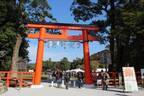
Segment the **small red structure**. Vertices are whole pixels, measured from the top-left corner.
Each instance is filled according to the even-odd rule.
[[[28,38],[34,39],[38,39],[38,45],[36,61],[35,72],[34,81],[34,85],[40,85],[41,81],[42,65],[43,56],[44,50],[44,44],[45,40],[55,40],[72,41],[82,41],[83,43],[84,60],[85,79],[85,83],[88,84],[92,84],[93,82],[90,67],[90,63],[89,50],[89,46],[88,42],[91,41],[96,41],[97,39],[97,38],[90,35],[89,36],[89,31],[99,32],[99,28],[96,27],[91,25],[72,24],[58,23],[46,23],[42,24],[38,23],[33,23],[31,24],[27,24],[26,27],[29,28],[35,28],[40,29],[39,33],[29,34],[28,33]],[[78,30],[82,32],[82,35],[68,35],[68,31],[70,30]],[[47,29],[57,29],[61,31],[60,34],[53,34],[47,33]]]
[[[33,75],[34,77],[34,72],[21,72],[7,71],[0,71],[1,79],[5,81],[7,87],[9,87],[11,85],[11,81],[15,80],[14,79],[20,82],[17,82],[17,84],[16,83],[16,81],[14,85],[16,86],[17,85],[20,87],[27,85],[26,84],[26,83],[29,85],[31,85],[33,83],[29,84],[31,83],[28,84],[28,82],[26,82],[24,81],[27,80],[34,82],[34,78]],[[11,77],[11,74],[16,74],[19,76],[17,77]]]

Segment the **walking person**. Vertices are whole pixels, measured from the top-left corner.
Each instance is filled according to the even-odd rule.
[[[70,73],[65,73],[64,78],[64,83],[67,90],[68,88],[68,87],[70,79]]]
[[[102,75],[102,86],[103,90],[107,90],[108,89],[109,79],[110,77],[108,73],[106,72],[105,71]]]
[[[55,76],[56,74],[56,79],[57,87],[59,88],[62,82],[62,74],[61,70],[57,69],[59,70],[57,70]]]
[[[103,77],[104,71],[102,69],[101,71],[98,75],[98,77],[100,80],[100,82],[98,82],[103,88]]]
[[[51,83],[51,87],[54,87],[54,84],[56,80],[56,75],[54,70],[52,73],[51,71],[50,77]]]
[[[82,87],[83,77],[83,73],[82,72],[78,72],[77,74],[78,82],[78,88],[81,88]]]

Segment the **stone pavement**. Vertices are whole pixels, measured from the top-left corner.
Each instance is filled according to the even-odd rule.
[[[78,88],[69,88],[67,91],[65,88],[61,88],[49,87],[47,83],[43,83],[44,87],[42,88],[23,88],[19,89],[13,88],[9,88],[7,92],[1,95],[0,96],[144,96],[144,89],[142,88],[140,88],[138,92],[126,93],[124,93],[122,89],[116,88],[109,88],[109,90],[107,91],[101,90],[101,88],[84,88],[84,87],[80,89]]]

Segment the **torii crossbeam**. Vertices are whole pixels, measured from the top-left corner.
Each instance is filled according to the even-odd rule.
[[[42,64],[44,49],[44,44],[45,40],[54,40],[71,41],[78,41],[76,42],[82,41],[83,43],[84,58],[84,62],[85,78],[85,83],[88,84],[92,84],[93,82],[91,73],[90,64],[89,50],[89,46],[88,41],[96,41],[97,39],[97,38],[90,35],[89,36],[89,31],[91,31],[98,32],[99,30],[100,29],[95,26],[89,25],[75,24],[59,23],[31,23],[26,25],[27,28],[35,28],[40,29],[39,33],[29,34],[28,33],[28,38],[34,39],[38,39],[38,45],[36,61],[35,72],[34,81],[34,85],[40,85],[41,83]],[[69,35],[68,32],[70,30],[78,30],[82,32],[82,35]],[[52,34],[47,32],[47,29],[56,29],[60,30],[60,34]]]

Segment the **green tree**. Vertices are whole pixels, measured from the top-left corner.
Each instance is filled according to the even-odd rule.
[[[114,59],[115,53],[114,55],[115,44],[114,39],[115,39],[114,35],[114,31],[112,31],[113,30],[115,29],[116,21],[117,20],[116,15],[119,15],[115,13],[117,12],[117,9],[116,8],[120,7],[121,3],[123,3],[124,0],[95,0],[97,1],[89,0],[74,0],[74,1],[71,7],[71,10],[74,16],[74,18],[76,21],[83,20],[81,21],[86,21],[91,20],[93,24],[96,24],[96,26],[100,27],[101,31],[100,35],[104,40],[105,35],[108,34],[109,36],[110,48],[111,54],[112,64],[114,64]],[[101,15],[105,15],[105,19],[101,20],[96,20],[97,16],[103,16]],[[106,27],[108,27],[108,25],[109,27],[110,25],[111,31],[106,31]],[[98,34],[99,36],[99,33]]]
[[[132,60],[131,56],[134,58],[139,52],[139,51],[132,48],[130,44],[131,43],[132,43],[134,38],[138,36],[136,33],[143,33],[143,16],[143,0],[95,0],[97,1],[89,0],[74,0],[73,4],[72,5],[71,10],[74,16],[74,18],[76,21],[83,20],[81,21],[86,21],[91,20],[93,24],[95,24],[102,29],[101,30],[102,35],[106,35],[107,34],[103,32],[105,28],[110,27],[110,32],[106,31],[109,38],[108,39],[110,43],[110,48],[112,63],[113,66],[111,67],[116,67],[119,69],[121,68],[118,68],[124,66],[131,61],[136,60],[136,58]],[[101,15],[105,15],[106,18],[102,20],[96,20],[97,16],[103,16]],[[141,43],[143,41],[142,36],[143,35],[139,35],[140,36],[138,42],[140,39]],[[137,44],[140,46],[136,48],[138,48],[142,47],[141,44],[143,43],[138,44],[138,43],[135,42],[136,46]],[[139,55],[139,59],[141,56],[141,58],[144,56],[140,55],[142,56]],[[128,52],[132,50],[134,51],[130,52]],[[142,53],[143,51],[141,50],[140,52]],[[133,55],[130,54],[133,53]]]
[[[49,59],[43,62],[43,71],[46,71],[48,69],[54,70],[55,69],[55,65],[53,61],[52,61],[50,57]]]
[[[14,40],[15,41],[16,33],[15,34],[16,30],[14,24],[13,25],[12,21],[14,18],[15,17],[11,15],[13,15],[13,7],[11,6],[7,6],[11,3],[11,5],[14,3],[9,2],[11,0],[8,0],[8,3],[7,1],[3,0],[0,0],[0,47],[1,45],[0,51],[5,51],[6,53],[7,54],[1,57],[0,56],[0,60],[1,70],[8,70],[10,66],[8,65],[11,64],[12,55],[13,49],[13,45],[15,44]]]
[[[0,34],[3,34],[1,35],[0,36],[0,44],[3,45],[1,50],[6,50],[7,53],[5,57],[0,58],[3,61],[0,61],[2,66],[4,62],[6,66],[6,59],[8,59],[12,62],[10,64],[12,64],[12,70],[18,71],[17,70],[17,62],[19,59],[19,57],[28,58],[28,52],[27,50],[28,44],[25,38],[26,38],[26,31],[27,31],[24,25],[27,21],[31,21],[36,22],[34,21],[41,22],[39,21],[44,22],[45,18],[49,18],[51,20],[55,20],[49,12],[50,8],[48,4],[47,0],[0,0]],[[12,58],[12,61],[11,60]]]
[[[76,58],[76,59],[72,61],[74,62],[71,62],[70,69],[83,68],[83,60],[80,58]]]
[[[27,69],[30,70],[34,70],[34,68],[35,64],[31,63],[27,65]]]
[[[117,34],[117,58],[121,57],[120,58],[118,62],[118,67],[120,66],[124,66],[128,63],[131,66],[135,66],[136,69],[144,68],[143,64],[144,62],[142,59],[143,57],[144,59],[143,50],[144,44],[142,42],[144,41],[143,37],[144,32],[143,28],[144,28],[143,22],[144,24],[144,10],[143,12],[144,4],[144,0],[131,0],[121,9],[122,25],[118,26],[117,25],[117,29],[120,34]]]
[[[61,70],[68,70],[70,67],[70,63],[66,57],[65,57],[59,62]]]

